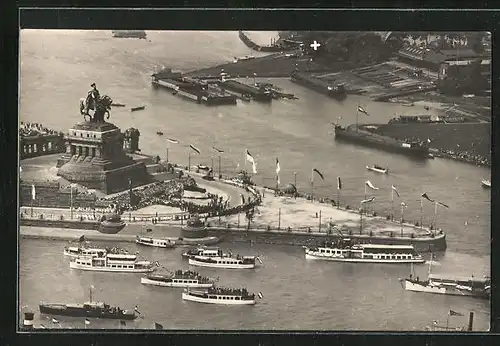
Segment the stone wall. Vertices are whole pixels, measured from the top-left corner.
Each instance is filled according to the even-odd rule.
[[[56,228],[79,229],[92,230],[99,230],[99,222],[85,222],[74,220],[73,221],[69,220],[57,220],[35,219],[20,219],[20,225],[24,226],[45,227]]]

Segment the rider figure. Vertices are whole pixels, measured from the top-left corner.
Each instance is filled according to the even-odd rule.
[[[91,87],[92,89],[88,92],[87,101],[87,112],[88,114],[88,110],[93,109],[91,110],[96,110],[97,104],[100,98],[99,92],[96,87],[96,84],[92,82]]]

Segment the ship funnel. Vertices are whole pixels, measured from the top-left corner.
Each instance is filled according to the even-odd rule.
[[[471,330],[472,332],[473,326],[474,313],[470,312],[469,319],[468,329],[469,333]]]

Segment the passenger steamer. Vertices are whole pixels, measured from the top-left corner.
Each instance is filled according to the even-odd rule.
[[[415,251],[413,245],[389,245],[367,244],[353,244],[350,239],[344,239],[339,241],[327,244],[323,247],[304,247],[306,259],[323,260],[345,262],[383,263],[424,263],[425,261],[423,257]]]
[[[141,284],[159,286],[167,287],[200,288],[209,288],[214,286],[215,280],[207,277],[202,276],[198,273],[193,271],[188,270],[188,271],[177,270],[176,272],[169,275],[152,274],[145,277],[141,278]]]
[[[105,257],[97,257],[83,256],[77,257],[74,262],[70,262],[70,268],[75,269],[93,271],[115,272],[138,273],[152,272],[154,268],[153,264],[149,261],[142,260],[138,260],[136,255],[124,254],[106,254]]]
[[[245,289],[211,288],[206,291],[198,291],[187,289],[182,293],[182,299],[184,300],[196,302],[201,303],[213,304],[230,305],[254,305],[256,302],[255,298],[255,294],[249,292]]]
[[[468,277],[464,278],[433,274],[431,273],[432,257],[431,258],[427,280],[420,280],[419,276],[415,277],[411,272],[410,277],[404,280],[404,289],[408,291],[420,292],[451,295],[470,296],[486,299],[491,299],[491,278],[487,277],[481,278]]]
[[[186,252],[181,255],[185,258],[194,258],[195,256],[212,257],[229,257],[232,255],[229,253],[224,253],[220,248],[216,247],[211,248],[205,247],[193,247],[195,248],[191,248]]]
[[[239,256],[234,257],[214,257],[194,256],[193,258],[189,258],[189,264],[195,266],[230,269],[251,269],[255,268],[257,260],[262,263],[259,257],[253,256]]]
[[[106,254],[125,254],[129,253],[126,250],[118,248],[100,248],[89,244],[81,246],[66,246],[63,252],[64,256],[68,256],[72,259],[83,256],[86,256],[102,258],[106,256]]]
[[[168,239],[157,239],[149,237],[136,236],[136,243],[142,245],[155,247],[166,248],[174,248],[176,245],[175,241]]]
[[[74,303],[70,304],[47,304],[41,303],[39,306],[40,313],[45,314],[78,317],[101,318],[109,319],[132,320],[136,318],[137,316],[134,311],[123,310],[118,307],[113,307],[105,303],[96,301],[92,301],[92,287],[90,290],[90,301],[82,304],[78,304]]]

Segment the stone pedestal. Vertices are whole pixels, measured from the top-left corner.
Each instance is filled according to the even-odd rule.
[[[100,190],[107,194],[126,190],[129,186],[129,178],[133,186],[144,184],[152,180],[151,176],[147,172],[145,164],[134,160],[123,151],[123,135],[118,127],[110,123],[82,122],[71,128],[65,137],[66,151],[58,161],[57,166],[59,170],[57,174],[67,180],[84,186],[88,188]]]

